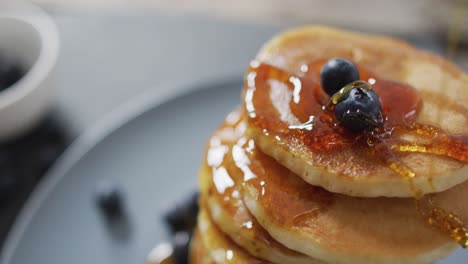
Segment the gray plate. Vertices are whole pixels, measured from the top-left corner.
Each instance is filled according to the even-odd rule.
[[[161,216],[169,207],[196,188],[196,176],[205,142],[221,120],[239,101],[241,81],[230,81],[207,86],[197,92],[157,105],[150,97],[132,102],[83,136],[71,147],[30,199],[6,242],[0,263],[29,264],[36,263],[57,264],[110,263],[115,264],[144,263],[146,255],[155,244],[166,238],[167,232],[162,221]],[[126,204],[129,217],[117,227],[108,225],[93,203],[93,193],[96,183],[103,179],[109,179],[123,184],[126,194]],[[468,252],[458,251],[442,263],[446,264],[465,263],[468,258]]]

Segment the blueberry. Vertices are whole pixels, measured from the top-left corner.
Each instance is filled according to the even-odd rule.
[[[354,87],[342,95],[335,107],[334,111],[337,119],[340,125],[353,132],[359,132],[368,131],[381,126],[383,124],[382,109],[378,94],[366,87]]]
[[[123,212],[123,196],[122,191],[119,186],[110,182],[104,181],[99,183],[97,187],[95,195],[97,204],[99,207],[107,216],[111,217],[120,216]]]
[[[37,154],[37,160],[39,164],[38,165],[41,173],[45,173],[50,167],[57,159],[61,153],[62,152],[62,148],[60,145],[51,143],[45,143],[39,147]]]
[[[0,169],[2,169],[6,167],[10,164],[10,158],[8,154],[8,151],[4,150],[0,150]]]
[[[0,169],[0,203],[6,201],[8,201],[17,191],[18,184],[17,180],[13,174],[10,169],[5,168],[1,168],[3,169]]]
[[[24,74],[24,73],[22,69],[18,64],[8,60],[3,59],[5,60],[0,60],[0,91],[5,89],[17,82],[17,81],[21,79]]]
[[[198,199],[199,195],[198,193],[194,193],[187,199],[180,204],[177,205],[165,215],[165,220],[168,225],[173,233],[180,231],[191,231],[195,225],[198,212],[199,208],[198,207]]]
[[[196,220],[199,210],[199,196],[200,196],[198,192],[194,192],[189,198],[188,205],[190,209],[191,215],[195,217]]]
[[[337,92],[342,88],[348,84],[360,79],[359,72],[357,68],[351,61],[341,58],[334,58],[327,61],[321,70],[321,83],[322,87],[327,94],[331,96]]]
[[[184,231],[178,231],[173,237],[173,255],[176,261],[176,264],[184,264],[188,263],[190,235],[188,232]]]

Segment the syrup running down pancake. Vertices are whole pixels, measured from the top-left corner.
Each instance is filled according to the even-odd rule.
[[[233,140],[244,135],[245,129],[245,123],[241,123],[240,115],[240,111],[234,111],[226,119],[227,124],[224,125],[212,135],[208,147],[207,156],[200,172],[200,177],[201,193],[205,196],[202,205],[210,215],[212,220],[219,228],[223,232],[244,249],[254,256],[277,264],[288,263],[293,264],[322,263],[303,254],[290,250],[275,240],[262,228],[244,205],[242,191],[240,188],[243,179],[236,176],[242,176],[242,172],[236,165],[229,150],[232,145]]]
[[[223,137],[221,144],[212,144],[208,149],[208,160],[217,161],[216,169],[223,172],[213,176],[214,192],[238,191],[253,218],[263,228],[278,242],[290,248],[326,263],[430,263],[449,254],[457,245],[451,238],[426,224],[424,219],[420,217],[411,198],[357,198],[329,192],[319,187],[312,186],[259,150],[254,141],[241,132],[245,127],[243,122],[233,117],[241,118],[237,112],[229,116],[224,124],[214,135],[211,141],[219,141]],[[468,200],[468,181],[456,187],[435,195],[433,199],[439,206],[457,214],[464,222],[468,221],[468,208],[465,201]],[[238,233],[244,232],[242,223],[238,222]],[[219,204],[229,207],[229,202]],[[228,207],[215,210],[230,210]],[[221,149],[222,155],[216,155]]]
[[[311,184],[323,187],[327,190],[352,196],[367,197],[387,196],[392,197],[412,197],[446,190],[468,179],[468,110],[463,103],[468,101],[468,76],[454,66],[440,58],[418,50],[402,42],[391,39],[318,27],[306,27],[282,34],[266,44],[247,73],[244,92],[244,106],[248,114],[248,132],[261,150]],[[386,118],[384,128],[373,137],[360,137],[348,134],[333,122],[333,118],[323,108],[330,98],[321,90],[319,71],[326,59],[339,56],[353,60],[358,66],[362,79],[371,83],[382,101],[383,113]]]

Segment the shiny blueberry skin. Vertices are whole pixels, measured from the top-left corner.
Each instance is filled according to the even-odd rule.
[[[122,214],[123,210],[123,193],[119,186],[113,183],[109,182],[101,182],[97,187],[95,197],[96,195],[96,202],[99,207],[106,215],[110,217],[114,217]]]
[[[337,103],[334,110],[338,123],[350,131],[355,133],[360,132],[368,131],[378,127],[382,126],[383,122],[381,104],[378,95],[372,90],[368,90],[357,87],[358,88],[354,88],[344,95],[340,102]]]
[[[348,84],[360,79],[359,72],[357,68],[351,61],[341,58],[333,58],[326,62],[324,66],[322,67],[320,75],[322,87],[327,94],[331,96],[337,92],[342,88]]]

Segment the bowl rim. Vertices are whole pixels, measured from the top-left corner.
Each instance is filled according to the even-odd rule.
[[[58,58],[59,48],[59,39],[58,30],[56,25],[48,14],[40,8],[32,4],[20,1],[14,3],[7,1],[1,4],[2,7],[0,13],[0,24],[2,19],[15,20],[31,27],[38,35],[40,45],[38,57],[28,69],[24,76],[15,83],[6,89],[0,92],[0,110],[7,108],[24,98],[33,91],[41,87],[41,85],[48,76],[54,67]]]

